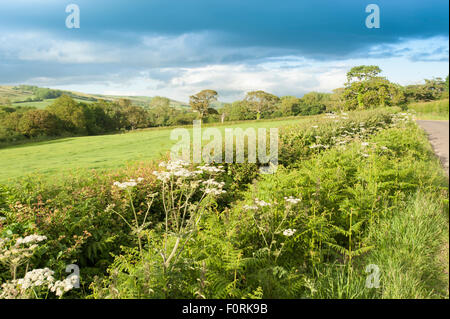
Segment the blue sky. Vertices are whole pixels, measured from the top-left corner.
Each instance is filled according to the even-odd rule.
[[[242,98],[246,90],[262,89],[280,95],[301,95],[312,90],[327,92],[344,84],[346,71],[354,65],[367,64],[379,65],[390,80],[402,84],[418,83],[425,78],[444,77],[448,74],[449,59],[448,33],[449,29],[448,0],[411,1],[399,0],[394,1],[322,0],[311,1],[289,0],[127,0],[74,0],[70,1],[48,0],[17,0],[0,2],[0,84],[26,83],[95,93],[156,96],[161,95],[184,101],[192,94],[206,88],[216,89],[224,102]],[[380,7],[381,26],[378,30],[365,27],[366,6],[373,2]],[[65,7],[71,3],[77,4],[81,12],[81,29],[67,29]]]

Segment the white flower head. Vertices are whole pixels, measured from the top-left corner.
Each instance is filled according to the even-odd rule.
[[[296,229],[287,229],[283,231],[283,235],[289,237],[295,234],[296,233]]]
[[[272,206],[272,204],[264,201],[265,200],[259,200],[257,197],[255,200],[255,204],[261,207],[268,207]]]
[[[295,205],[299,203],[302,200],[299,198],[295,198],[292,196],[288,196],[290,197],[284,197],[285,201],[289,204]]]

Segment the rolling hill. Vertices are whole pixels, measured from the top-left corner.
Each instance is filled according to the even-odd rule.
[[[5,98],[9,100],[13,106],[32,106],[38,108],[44,108],[54,102],[54,98],[50,98],[40,99],[35,92],[39,90],[44,90],[47,88],[40,88],[35,86],[25,85],[12,86],[0,85],[0,99]],[[134,105],[143,106],[148,106],[153,97],[141,96],[118,96],[112,95],[90,94],[72,91],[62,90],[53,90],[61,94],[65,94],[80,102],[92,103],[102,99],[111,101],[123,98],[129,99]],[[170,99],[171,107],[182,108],[187,108],[190,106],[186,103]]]

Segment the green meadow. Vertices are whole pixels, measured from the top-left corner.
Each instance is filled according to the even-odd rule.
[[[96,136],[72,137],[23,145],[13,146],[0,150],[0,182],[7,182],[33,173],[37,173],[54,178],[65,174],[69,171],[78,170],[84,171],[92,169],[109,169],[123,167],[129,164],[161,158],[167,153],[175,142],[170,140],[170,132],[175,128],[156,128],[135,131],[127,133]],[[284,126],[302,121],[302,117],[277,120],[237,122],[232,124],[213,125],[219,127],[223,132],[225,128],[268,128]],[[211,127],[212,125],[204,125],[201,127]]]

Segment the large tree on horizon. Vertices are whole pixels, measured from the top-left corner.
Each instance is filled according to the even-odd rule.
[[[265,112],[275,108],[276,104],[279,102],[279,98],[272,94],[260,90],[256,91],[252,91],[248,92],[244,100],[248,105],[250,110],[256,112],[258,121],[261,117],[261,114]]]
[[[382,71],[378,66],[370,65],[369,66],[364,65],[351,68],[347,75],[347,80],[343,94],[345,101],[345,105],[348,110],[372,108],[381,106],[402,105],[405,101],[405,96],[402,87],[391,82],[386,78],[379,75]]]
[[[191,107],[193,111],[197,111],[200,115],[201,120],[208,112],[209,107],[210,108],[211,103],[217,101],[218,97],[218,93],[216,91],[207,89],[209,90],[203,90],[200,92],[194,95],[190,96],[190,99],[189,104]]]

